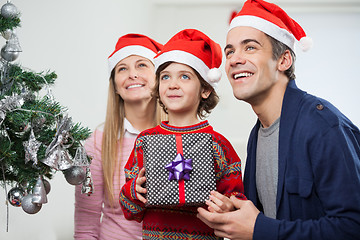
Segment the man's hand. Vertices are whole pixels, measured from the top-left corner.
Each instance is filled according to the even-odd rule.
[[[237,210],[229,212],[222,213],[214,212],[210,212],[203,208],[198,208],[198,213],[197,217],[210,227],[214,229],[215,234],[220,237],[225,237],[234,240],[247,240],[252,239],[256,219],[260,211],[255,207],[251,201],[247,200],[240,200],[233,196],[230,199],[234,206]]]

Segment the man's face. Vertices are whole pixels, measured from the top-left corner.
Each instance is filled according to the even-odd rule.
[[[251,27],[235,27],[228,32],[225,50],[226,62],[225,68],[228,78],[233,89],[233,94],[237,99],[246,101],[252,105],[259,104],[267,98],[272,92],[273,87],[276,83],[278,79],[278,61],[272,58],[272,46],[270,40],[263,32]]]

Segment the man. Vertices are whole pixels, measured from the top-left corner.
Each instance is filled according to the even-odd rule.
[[[327,101],[311,95],[299,89],[295,84],[294,65],[295,58],[294,43],[298,40],[305,50],[309,47],[306,35],[302,28],[278,6],[261,0],[248,0],[231,23],[227,38],[227,44],[225,48],[227,76],[232,86],[235,97],[250,104],[258,117],[258,121],[250,134],[244,180],[245,194],[249,201],[239,200],[233,197],[229,199],[216,192],[211,195],[208,209],[198,208],[198,217],[215,230],[217,236],[234,239],[360,239],[360,131],[343,114]]]

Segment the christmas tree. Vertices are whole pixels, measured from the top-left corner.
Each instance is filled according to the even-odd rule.
[[[92,190],[91,174],[88,167],[91,159],[86,153],[81,142],[89,137],[91,133],[89,129],[78,123],[74,124],[67,114],[67,109],[54,99],[50,88],[55,82],[57,75],[53,72],[43,72],[37,73],[12,62],[16,60],[22,50],[15,29],[20,26],[20,16],[16,6],[8,2],[1,7],[0,22],[0,31],[7,43],[1,48],[0,69],[0,185],[6,190],[7,186],[11,186],[7,196],[8,203],[16,207],[22,207],[24,211],[30,214],[37,213],[43,204],[47,202],[46,194],[51,190],[49,181],[57,171],[62,171],[68,183],[75,185],[83,184],[83,193],[91,194]]]

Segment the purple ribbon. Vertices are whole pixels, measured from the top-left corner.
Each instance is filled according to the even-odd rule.
[[[174,179],[178,180],[178,181],[182,179],[187,180],[191,179],[189,174],[192,169],[192,159],[185,159],[181,153],[178,153],[173,161],[171,162],[167,165],[165,167],[169,172],[169,176],[168,180],[170,181]]]

